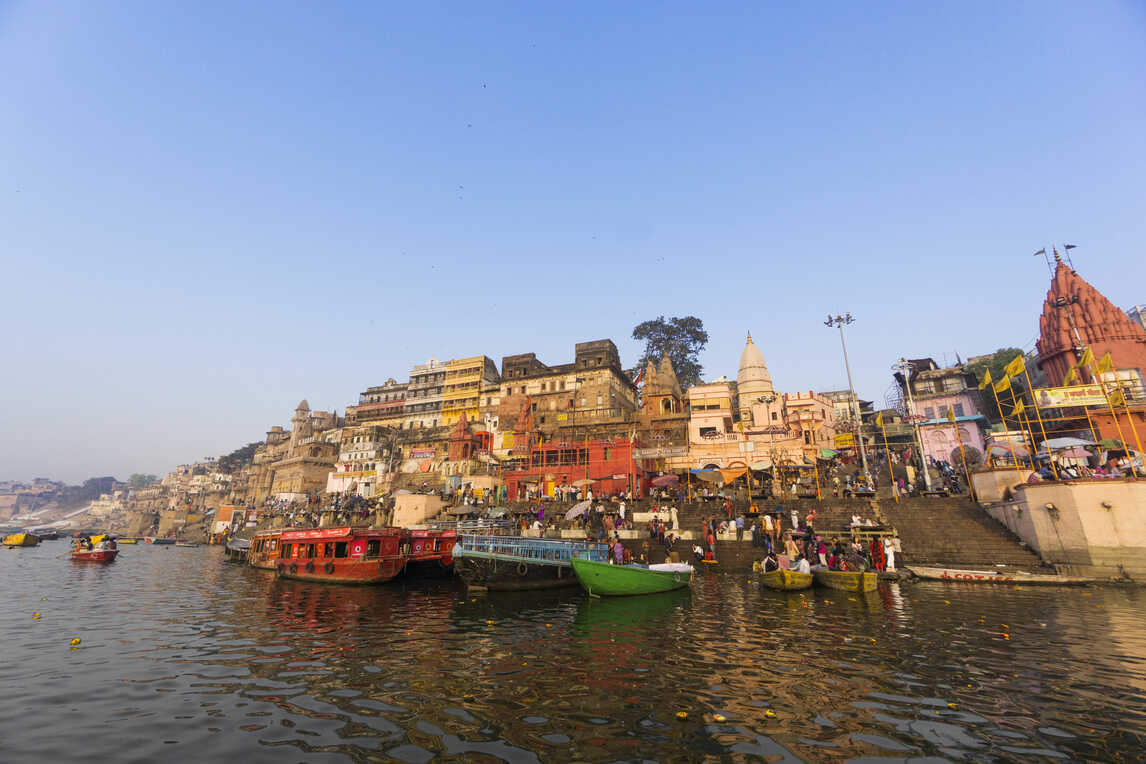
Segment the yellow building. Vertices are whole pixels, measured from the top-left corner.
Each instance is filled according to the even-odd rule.
[[[497,383],[499,379],[497,367],[493,360],[483,355],[448,361],[445,365],[445,374],[441,405],[441,425],[449,427],[455,425],[464,413],[470,423],[478,420],[481,401],[481,391],[488,385]]]

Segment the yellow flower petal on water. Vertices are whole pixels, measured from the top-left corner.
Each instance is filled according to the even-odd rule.
[[[764,713],[766,717],[775,717],[776,715],[774,711],[770,709],[766,709]]]
[[[686,711],[680,711],[676,713],[676,717],[679,719],[686,719],[688,715]]]
[[[720,714],[714,714],[714,720],[718,722],[722,722],[726,721],[726,717]]]
[[[71,640],[70,644],[74,646],[74,645],[78,645],[81,643],[81,639],[77,637]]]

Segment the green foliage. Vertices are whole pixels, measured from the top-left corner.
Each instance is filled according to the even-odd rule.
[[[967,370],[974,373],[978,382],[981,383],[988,369],[994,384],[1002,379],[1005,374],[1004,367],[1016,357],[1024,354],[1017,348],[1010,347],[997,349],[993,354],[966,365]],[[983,412],[991,422],[1001,422],[1002,420],[996,404],[995,396],[990,389],[983,389],[981,393]]]
[[[667,355],[670,359],[682,390],[699,383],[703,368],[697,359],[710,337],[704,329],[702,320],[693,316],[673,317],[667,320],[663,315],[656,319],[645,321],[635,327],[631,338],[645,341],[644,352],[637,365],[636,374],[651,361],[658,363]]]
[[[127,483],[130,488],[137,489],[145,487],[154,483],[158,482],[158,478],[152,474],[133,473],[129,478]]]
[[[220,457],[217,463],[217,468],[220,472],[233,473],[240,469],[251,462],[257,448],[262,444],[259,440],[248,444],[224,456]]]

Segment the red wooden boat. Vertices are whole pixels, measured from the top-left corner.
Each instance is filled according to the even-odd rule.
[[[275,562],[277,573],[287,578],[328,583],[377,584],[390,580],[402,572],[409,557],[401,548],[404,531],[398,528],[371,529],[346,527],[332,527],[309,530],[283,530],[278,545],[279,553]]]
[[[452,529],[445,530],[431,529],[413,529],[407,531],[408,539],[404,539],[404,545],[408,545],[407,552],[411,562],[438,562],[443,567],[450,567],[453,563],[452,550],[457,541],[457,531]]]
[[[71,551],[71,559],[75,561],[103,563],[109,563],[115,560],[118,553],[118,549],[114,541],[110,540],[98,542],[94,547],[88,542],[76,541]]]
[[[279,544],[284,531],[280,529],[275,529],[257,532],[252,540],[248,555],[248,561],[252,566],[263,569],[275,570],[277,566],[277,559],[279,555]]]

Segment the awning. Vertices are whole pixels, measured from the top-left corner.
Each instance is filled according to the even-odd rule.
[[[653,479],[651,482],[653,486],[662,487],[673,485],[677,483],[679,479],[677,475],[670,474],[668,475],[663,475]]]
[[[571,484],[575,487],[583,487],[591,485],[599,481],[591,479],[581,479],[576,481]]]
[[[820,448],[820,458],[825,459],[830,459],[838,455],[839,452],[835,450],[826,448]]]
[[[750,465],[750,469],[754,471],[764,471],[769,470],[773,466],[771,462],[760,461]]]
[[[725,483],[730,483],[741,477],[747,473],[747,468],[737,468],[735,469],[723,469],[719,471],[723,478]]]
[[[491,518],[499,518],[504,516],[507,514],[507,510],[503,508],[496,507],[494,508],[490,508],[487,512],[487,516]]]
[[[701,470],[695,472],[696,476],[702,481],[714,483],[722,483],[724,479],[720,470]]]
[[[1040,444],[1040,450],[1049,448],[1053,450],[1080,447],[1092,447],[1096,445],[1092,442],[1078,438],[1067,437],[1049,439]]]

